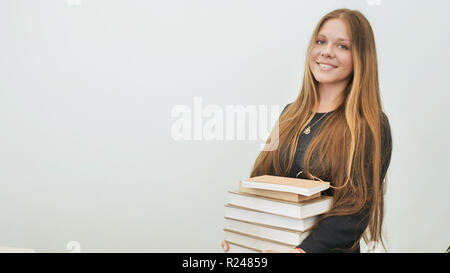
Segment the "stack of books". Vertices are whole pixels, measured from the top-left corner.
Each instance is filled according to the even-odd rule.
[[[229,252],[251,253],[260,252],[266,249],[281,251],[291,250],[301,243],[310,233],[306,230],[314,225],[319,215],[328,211],[331,207],[332,197],[321,195],[321,192],[329,188],[329,182],[277,176],[265,175],[247,179],[239,182],[239,189],[228,192],[229,200],[225,207],[224,239],[229,245]]]

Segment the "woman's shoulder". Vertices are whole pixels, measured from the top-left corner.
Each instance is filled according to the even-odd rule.
[[[382,136],[389,137],[390,139],[391,131],[390,124],[388,116],[382,111],[381,110],[381,115],[380,122],[381,132]]]
[[[388,116],[382,111],[381,114],[380,126],[381,128],[381,146],[383,153],[383,159],[389,161],[392,151],[392,138],[390,124]]]
[[[379,127],[381,131],[380,132],[382,137],[387,137],[389,138],[391,133],[390,122],[388,117],[384,111],[380,111],[380,118],[379,123],[380,121],[380,127]],[[370,130],[368,121],[365,119],[364,118],[364,123],[366,127],[369,131],[367,132],[371,132]]]
[[[382,124],[385,123],[388,125],[389,125],[389,119],[385,112],[383,111],[379,112],[381,113],[381,120]]]
[[[292,102],[290,103],[289,103],[285,106],[280,115],[281,116],[285,111],[293,102]]]

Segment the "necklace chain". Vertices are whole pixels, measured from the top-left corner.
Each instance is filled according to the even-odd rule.
[[[307,127],[304,131],[304,134],[309,134],[311,130],[309,129],[313,126],[324,117],[330,112],[327,112],[315,122],[311,125]]]

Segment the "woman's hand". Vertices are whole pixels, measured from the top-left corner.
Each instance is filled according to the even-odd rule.
[[[300,251],[299,249],[295,248],[293,249],[292,249],[288,251],[279,251],[267,249],[268,250],[264,250],[261,252],[266,253],[306,253],[302,250]]]
[[[224,239],[221,243],[221,245],[225,252],[228,252],[229,250],[229,245]]]

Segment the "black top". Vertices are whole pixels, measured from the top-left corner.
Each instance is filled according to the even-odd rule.
[[[312,231],[308,237],[303,240],[301,244],[297,246],[305,251],[310,253],[321,252],[335,252],[334,248],[346,249],[350,248],[366,229],[368,222],[368,217],[364,217],[369,213],[369,207],[356,214],[340,216],[331,216],[326,218]],[[306,149],[314,136],[317,135],[320,125],[326,117],[319,119],[327,113],[315,113],[315,115],[308,125],[314,124],[310,129],[310,133],[305,135],[302,131],[302,136],[299,140],[294,158],[294,162],[290,171],[289,177],[296,177],[297,173],[303,169],[303,159]],[[387,171],[390,162],[391,154],[391,149],[388,149],[392,142],[389,124],[388,121],[382,131],[382,154],[381,179],[383,180]],[[359,245],[355,252],[360,252]],[[282,114],[290,104],[288,104],[283,110]],[[326,115],[333,114],[333,110]],[[332,191],[326,191],[325,194],[328,194]]]
[[[299,140],[296,151],[294,159],[294,163],[290,171],[289,177],[295,177],[299,171],[303,169],[303,163],[304,155],[309,144],[313,138],[318,132],[321,124],[326,117],[325,115],[329,115],[336,111],[331,111],[327,113],[316,113],[312,119],[307,125],[312,127],[310,127],[310,133],[305,135],[302,131],[302,136]],[[285,109],[288,107],[286,105]]]

